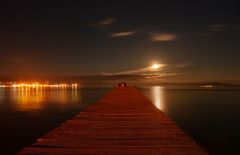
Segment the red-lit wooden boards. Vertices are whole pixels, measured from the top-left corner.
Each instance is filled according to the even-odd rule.
[[[106,155],[114,154],[123,155],[129,155],[133,154],[148,155],[156,154],[167,155],[197,155],[208,154],[187,135],[180,129],[165,115],[159,110],[135,87],[126,87],[113,90],[94,104],[88,107],[85,111],[81,112],[75,117],[67,121],[60,126],[39,139],[37,142],[32,145],[22,149],[18,154],[30,154],[34,155],[39,154],[74,154],[95,155],[99,154]]]

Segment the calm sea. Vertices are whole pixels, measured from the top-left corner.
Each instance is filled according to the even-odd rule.
[[[170,88],[158,86],[141,88],[141,90],[156,106],[173,120],[189,135],[198,143],[212,154],[240,154],[239,147],[240,149],[240,89],[219,89],[211,88],[203,89],[181,88]],[[109,88],[67,89],[62,90],[56,89],[26,90],[5,88],[0,88],[0,144],[1,154],[13,154],[24,146],[32,144],[38,138],[68,119],[73,117],[89,105],[94,103],[98,99],[112,89]]]

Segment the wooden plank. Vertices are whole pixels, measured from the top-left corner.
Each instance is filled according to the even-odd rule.
[[[81,112],[75,117],[65,122],[60,126],[42,137],[38,141],[32,145],[22,149],[18,154],[66,154],[89,154],[93,155],[98,154],[115,154],[123,155],[127,154],[154,155],[163,154],[170,155],[198,155],[209,154],[197,144],[186,134],[169,118],[159,110],[135,87],[126,87],[124,88],[118,88],[113,90],[94,104],[88,107],[85,111]]]

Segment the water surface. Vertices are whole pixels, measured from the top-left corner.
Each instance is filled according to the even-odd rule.
[[[8,154],[12,154],[17,151],[24,146],[32,144],[35,141],[40,137],[59,125],[63,122],[72,117],[73,117],[89,105],[93,103],[98,99],[102,97],[105,93],[109,91],[110,89],[103,88],[99,89],[26,89],[0,88],[0,125],[1,123],[0,142],[1,154],[7,155]]]
[[[198,143],[206,149],[212,154],[228,154],[226,155],[235,154],[240,154],[240,110],[240,90],[231,88],[227,89],[220,89],[216,88],[206,89],[194,89],[190,88],[184,89],[185,88],[178,89],[166,88],[158,86],[143,89],[144,94],[162,111],[172,119],[179,126]]]
[[[218,89],[212,88],[206,89],[172,88],[157,86],[141,88],[142,93],[147,96],[159,110],[163,111],[167,115],[180,127],[198,143],[212,154],[240,154],[239,148],[240,146],[240,89]],[[73,117],[89,105],[93,103],[100,98],[106,93],[111,90],[106,88],[78,89],[20,89],[0,88],[0,138],[1,154],[12,154],[24,146],[32,144],[37,139],[70,118]]]

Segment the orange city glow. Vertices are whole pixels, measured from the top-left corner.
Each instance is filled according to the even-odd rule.
[[[57,88],[61,89],[68,88],[78,88],[78,84],[75,83],[71,84],[62,83],[58,84],[49,84],[33,83],[13,83],[15,84],[5,85],[1,85],[1,87],[19,88]]]

